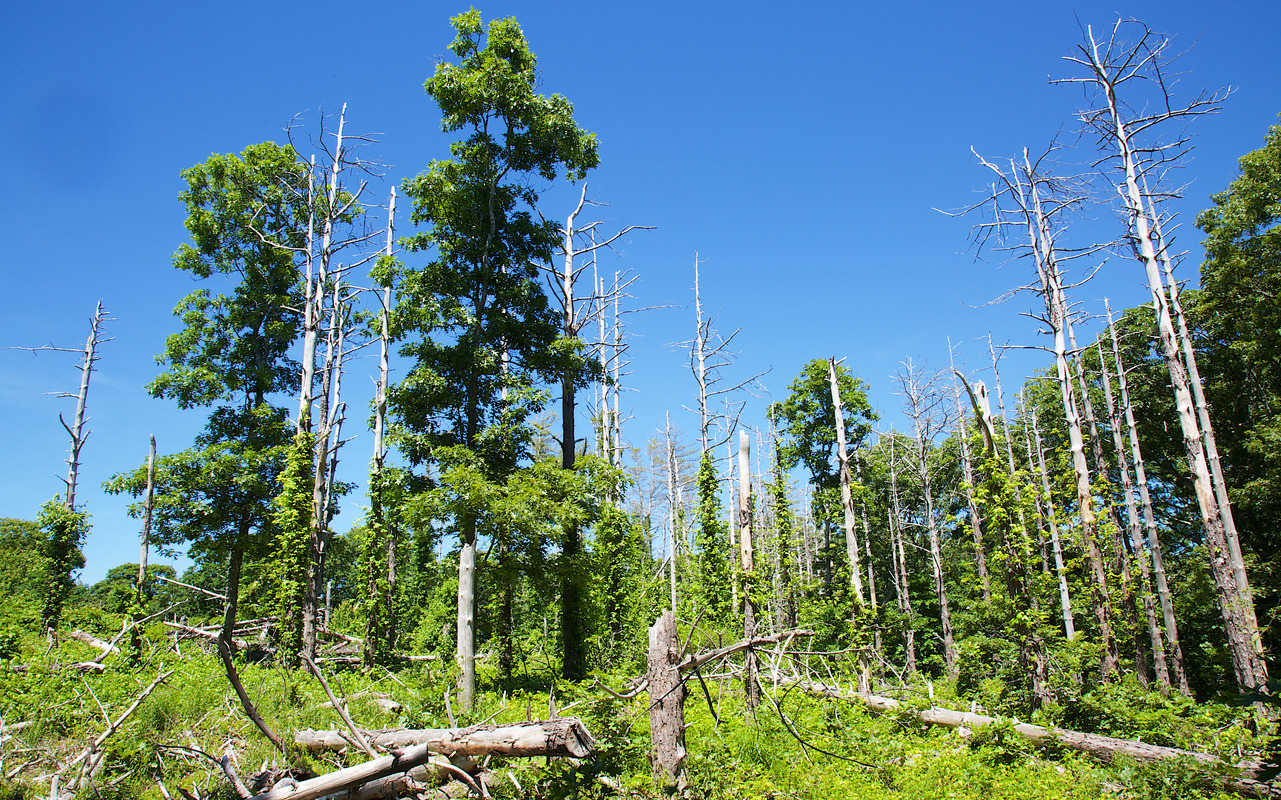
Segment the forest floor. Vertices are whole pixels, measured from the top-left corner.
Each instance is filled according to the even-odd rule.
[[[980,730],[938,728],[920,722],[909,713],[932,702],[968,710],[982,707],[941,683],[900,690],[903,713],[876,714],[855,703],[766,684],[762,703],[753,714],[744,709],[740,683],[727,668],[690,682],[686,705],[689,795],[713,798],[1011,798],[1135,798],[1234,797],[1207,784],[1205,771],[1186,761],[1099,763],[1077,752],[1033,747],[1007,724]],[[245,779],[268,768],[286,766],[286,759],[248,719],[216,655],[195,640],[177,642],[163,625],[151,626],[139,661],[108,655],[100,672],[74,668],[99,656],[95,647],[70,639],[53,644],[29,635],[9,651],[8,668],[0,668],[0,799],[49,797],[55,773],[64,782],[78,770],[75,761],[162,674],[173,671],[102,744],[101,768],[76,796],[99,798],[233,797],[219,760]],[[509,759],[487,764],[492,797],[664,797],[650,776],[648,697],[619,698],[600,686],[620,687],[636,674],[600,675],[584,684],[558,684],[551,694],[530,675],[527,689],[497,690],[482,661],[482,690],[471,713],[462,713],[451,693],[453,675],[435,662],[420,662],[402,670],[350,670],[321,666],[334,693],[342,698],[356,726],[367,729],[460,727],[483,722],[502,724],[566,715],[579,717],[598,743],[593,759]],[[1251,709],[1147,694],[1133,680],[1087,694],[1056,713],[1096,732],[1210,753],[1234,762],[1264,748],[1268,734],[1252,732]],[[267,725],[287,740],[304,729],[345,729],[317,678],[305,671],[240,660],[239,675]],[[299,749],[287,756],[293,766],[317,776],[367,759],[358,748],[343,754],[310,755]]]

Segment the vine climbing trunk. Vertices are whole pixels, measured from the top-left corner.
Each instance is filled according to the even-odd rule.
[[[738,514],[740,569],[742,587],[741,591],[745,640],[750,641],[755,638],[757,630],[755,572],[753,545],[753,508],[750,477],[749,437],[746,431],[740,430],[738,459],[739,471],[739,491]],[[760,688],[757,678],[757,660],[755,652],[749,647],[746,652],[743,675],[745,699],[749,711],[754,711],[760,700]]]
[[[858,628],[863,627],[866,600],[862,579],[861,561],[856,531],[856,520],[851,487],[852,479],[847,449],[844,411],[836,368],[837,360],[833,357],[828,360],[830,388],[834,413],[841,498],[843,513],[843,526],[845,534],[851,586],[855,602],[850,621]],[[859,652],[859,687],[870,686],[870,662],[866,647],[860,647]],[[871,690],[860,688],[860,692]]]

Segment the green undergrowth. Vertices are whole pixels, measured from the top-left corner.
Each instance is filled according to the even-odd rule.
[[[783,687],[767,691],[755,713],[746,712],[737,681],[690,681],[686,710],[690,796],[712,798],[976,798],[1111,798],[1140,800],[1228,797],[1202,785],[1203,774],[1185,763],[1103,765],[1072,752],[1033,748],[1007,724],[974,731],[954,731],[921,724],[906,711],[888,715],[870,713],[860,706]],[[50,771],[73,758],[163,670],[175,670],[107,744],[108,757],[94,787],[81,795],[96,798],[160,798],[160,782],[176,797],[179,787],[203,798],[227,796],[215,759],[232,752],[240,774],[246,777],[266,766],[293,766],[303,772],[322,773],[362,760],[359,754],[311,756],[298,752],[282,755],[248,722],[215,656],[185,641],[180,655],[171,650],[162,627],[152,627],[138,663],[112,655],[103,674],[76,672],[66,666],[95,656],[94,649],[73,640],[50,646],[43,638],[27,635],[9,647],[7,664],[24,664],[25,670],[0,669],[0,714],[5,724],[32,722],[4,743],[0,799],[48,797]],[[558,711],[580,717],[600,745],[594,759],[577,764],[540,758],[495,765],[495,798],[666,797],[649,776],[647,696],[620,700],[589,682],[533,690],[528,680],[511,692],[484,681],[473,712],[463,713],[451,691],[453,674],[430,661],[398,672],[326,669],[331,686],[345,696],[356,724],[369,728],[450,726],[484,722],[503,723],[545,718],[553,701]],[[1258,747],[1263,737],[1246,724],[1251,710],[1149,694],[1136,685],[1123,683],[1095,690],[1070,706],[1051,708],[1037,721],[1236,757]],[[289,740],[296,730],[344,727],[312,675],[240,660],[241,679],[270,727]],[[393,714],[378,708],[374,694],[386,694],[403,706]],[[960,708],[970,704],[937,684],[934,695]],[[905,708],[929,705],[924,691],[904,694]],[[599,682],[620,688],[630,675],[598,675]]]

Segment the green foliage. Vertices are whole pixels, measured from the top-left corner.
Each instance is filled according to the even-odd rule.
[[[56,629],[61,619],[64,605],[74,585],[73,572],[86,564],[81,548],[89,528],[88,515],[82,512],[70,510],[56,498],[45,503],[42,507],[37,518],[37,523],[45,535],[43,551],[45,580],[42,595],[41,621],[45,628]]]
[[[1212,196],[1213,206],[1198,215],[1196,226],[1205,232],[1205,259],[1201,268],[1201,290],[1183,298],[1196,329],[1198,360],[1214,422],[1217,442],[1244,550],[1254,553],[1261,568],[1252,572],[1260,620],[1277,611],[1281,574],[1265,565],[1277,563],[1281,546],[1281,412],[1281,308],[1275,299],[1281,288],[1281,125],[1273,125],[1266,133],[1264,145],[1239,159],[1239,174],[1226,190]],[[1281,627],[1264,625],[1267,648],[1276,653]]]
[[[839,471],[836,462],[836,446],[835,413],[832,401],[828,362],[824,358],[808,361],[789,387],[790,394],[785,401],[771,405],[770,414],[779,421],[781,438],[779,456],[785,470],[801,464],[808,470],[817,488],[829,488],[839,484]],[[878,419],[866,396],[867,384],[852,375],[846,367],[838,364],[835,369],[845,418],[845,433],[848,450],[851,454],[860,448],[871,431],[871,423]]]
[[[606,669],[644,668],[644,644],[634,633],[644,629],[658,613],[658,600],[663,594],[649,584],[654,563],[647,552],[642,525],[611,503],[602,505],[600,517],[595,527],[595,536],[591,556],[594,565],[593,574],[598,578],[589,582],[595,596],[591,599],[600,614],[595,637],[596,662]]]
[[[276,584],[277,612],[280,617],[280,648],[290,658],[302,649],[302,614],[305,585],[308,578],[308,538],[312,517],[313,465],[312,456],[314,435],[308,431],[298,430],[287,456],[285,470],[280,479],[281,491],[275,500],[275,524],[278,531],[273,571]]]
[[[0,518],[0,594],[6,599],[0,606],[0,633],[16,638],[21,631],[35,631],[40,627],[45,570],[43,554],[45,536],[37,522],[5,518]]]
[[[702,455],[697,475],[697,505],[696,518],[698,528],[695,539],[697,548],[696,567],[697,580],[693,588],[697,594],[702,616],[709,625],[718,626],[728,623],[734,610],[730,608],[731,596],[730,584],[734,554],[730,552],[727,527],[720,500],[720,484],[710,453],[705,451]]]

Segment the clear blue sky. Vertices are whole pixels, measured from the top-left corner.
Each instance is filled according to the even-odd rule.
[[[691,337],[694,250],[704,259],[704,302],[727,332],[739,327],[739,375],[774,369],[764,382],[777,400],[806,359],[835,354],[871,384],[873,401],[891,422],[898,417],[890,377],[905,357],[942,366],[949,334],[975,369],[986,361],[985,333],[1016,344],[1035,341],[1033,324],[1019,314],[1034,298],[976,309],[1029,277],[1021,266],[976,261],[966,248],[969,223],[934,212],[969,205],[987,180],[968,149],[996,158],[1042,148],[1060,128],[1070,132],[1080,92],[1046,82],[1071,71],[1061,60],[1079,40],[1078,22],[1106,28],[1120,15],[1139,16],[1192,50],[1181,62],[1185,89],[1235,87],[1221,114],[1197,122],[1180,246],[1190,251],[1184,277],[1193,277],[1201,253],[1191,217],[1234,177],[1237,157],[1259,146],[1281,107],[1281,4],[1265,2],[1061,3],[644,3],[503,3],[479,6],[486,18],[516,15],[540,60],[544,91],[564,94],[575,104],[577,121],[600,137],[602,164],[588,185],[618,224],[656,225],[658,230],[636,235],[601,266],[636,272],[635,305],[673,306],[633,317],[629,438],[637,445],[654,435],[668,409],[687,432],[696,429],[686,355],[668,345]],[[351,130],[384,133],[373,154],[390,165],[387,180],[396,183],[447,153],[437,111],[421,87],[453,36],[447,18],[466,7],[438,2],[324,3],[10,3],[0,38],[3,183],[0,211],[8,235],[0,252],[0,347],[83,343],[93,305],[101,298],[115,318],[90,395],[91,426],[80,493],[94,519],[83,579],[92,582],[114,564],[137,560],[137,523],[97,488],[107,476],[142,462],[151,432],[165,453],[186,447],[205,419],[146,396],[165,336],[178,328],[170,311],[196,284],[169,264],[184,236],[180,170],[209,156],[281,136],[292,115],[348,105]],[[41,503],[60,491],[67,439],[56,418],[74,407],[45,393],[75,389],[73,356],[0,351],[0,515],[32,519]],[[1108,294],[1117,308],[1137,305],[1146,294],[1138,265],[1116,261],[1076,297],[1088,301]],[[547,216],[564,217],[573,189],[555,186],[544,195]],[[355,366],[348,381],[352,406],[363,406],[369,362]],[[367,433],[350,444],[346,457],[358,478],[371,448]],[[1008,387],[1038,364],[1011,358]],[[761,425],[766,399],[751,399],[747,422]],[[342,531],[359,515],[357,495],[337,524]]]

